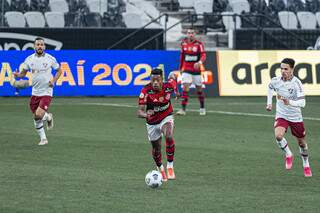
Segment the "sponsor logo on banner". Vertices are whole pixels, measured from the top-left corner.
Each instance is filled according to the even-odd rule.
[[[4,32],[0,32],[0,50],[24,50],[33,49],[34,46],[34,42],[35,38],[40,37],[44,39],[45,43],[48,48],[56,50],[60,50],[62,48],[63,44],[62,42],[47,38],[41,36],[25,34],[20,33]]]
[[[266,95],[269,82],[273,77],[281,75],[280,68],[280,63],[283,58],[293,58],[296,62],[294,71],[294,75],[300,79],[303,85],[305,94],[308,95],[320,95],[320,51],[218,51],[218,63],[220,95],[223,96],[262,96]]]

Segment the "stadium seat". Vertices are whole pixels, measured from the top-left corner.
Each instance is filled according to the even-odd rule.
[[[100,13],[90,13],[85,16],[85,26],[88,27],[100,27],[102,26],[102,22],[101,18]]]
[[[76,18],[77,14],[73,12],[73,13],[71,12],[66,13],[64,14],[65,26],[69,27],[73,27],[78,26],[78,23],[76,23]]]
[[[298,22],[295,13],[288,11],[279,11],[278,14],[281,26],[286,29],[297,29],[298,27]]]
[[[160,12],[151,2],[143,0],[131,0],[130,2],[137,8],[139,9],[154,19],[158,17],[160,14]]]
[[[5,13],[5,17],[7,21],[9,27],[25,27],[26,25],[26,21],[24,16],[23,13],[15,11],[9,11]]]
[[[106,12],[107,12],[108,8],[108,1],[106,0],[88,0],[87,2],[88,8],[89,6],[89,11],[93,13],[100,13],[102,17],[102,15]]]
[[[49,3],[51,10],[51,11],[56,12],[60,12],[65,13],[69,12],[69,10],[68,3],[64,0],[50,0]]]
[[[24,15],[26,20],[29,27],[36,27],[41,28],[45,27],[46,21],[45,23],[45,19],[42,13],[40,12],[26,12]]]
[[[194,8],[197,14],[210,13],[212,13],[213,3],[213,1],[211,0],[196,0],[194,3]]]
[[[239,14],[244,13],[242,12],[248,13],[246,12],[250,12],[250,7],[249,3],[245,0],[233,0],[230,4],[232,9],[234,13]]]
[[[194,1],[196,0],[179,0],[179,7],[183,9],[184,8],[185,8],[189,9],[194,7]]]
[[[141,14],[139,13],[125,12],[127,13],[123,13],[123,16],[124,22],[128,29],[129,28],[139,28],[143,26],[141,16]]]
[[[49,27],[58,28],[63,28],[65,25],[65,18],[63,13],[59,12],[46,12],[45,15],[46,20]]]
[[[222,16],[222,20],[224,25],[226,29],[226,30],[235,29],[235,28],[238,29],[241,27],[241,20],[239,16],[236,16],[234,21],[234,17],[230,15],[236,14],[233,12],[225,12],[221,13]]]
[[[300,11],[302,12],[297,12],[297,16],[301,27],[301,29],[316,29],[317,22],[316,17],[312,12]]]

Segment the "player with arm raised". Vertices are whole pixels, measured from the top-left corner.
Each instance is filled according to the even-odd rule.
[[[173,167],[174,154],[175,150],[175,143],[173,137],[174,123],[173,112],[173,108],[171,102],[171,94],[175,92],[178,97],[178,94],[176,82],[173,75],[169,75],[169,80],[165,84],[163,81],[163,70],[156,68],[151,71],[150,83],[145,86],[141,91],[139,98],[138,104],[139,104],[137,113],[138,117],[146,119],[146,122],[148,138],[152,146],[152,152],[153,158],[157,166],[163,177],[163,181],[167,181],[169,179],[174,179],[176,178]],[[166,144],[167,166],[167,176],[164,167],[162,163],[161,144],[162,140],[162,134],[165,138]]]
[[[24,62],[22,71],[19,73],[15,71],[14,76],[16,79],[17,77],[21,78],[25,77],[28,71],[31,71],[32,77],[32,95],[30,99],[30,110],[32,111],[34,118],[34,124],[37,131],[39,135],[41,140],[38,145],[44,145],[48,143],[45,132],[44,127],[44,121],[48,122],[47,123],[47,128],[50,129],[53,127],[53,115],[47,112],[52,99],[53,92],[53,88],[56,82],[60,76],[62,72],[55,58],[47,53],[45,53],[45,46],[43,38],[35,38],[34,45],[35,53],[27,57]],[[55,75],[52,79],[52,69],[57,70]],[[24,83],[22,86],[28,86],[29,84]],[[26,82],[25,80],[20,82]]]
[[[274,127],[275,129],[275,135],[276,141],[279,147],[284,151],[285,155],[285,165],[286,169],[291,169],[293,161],[293,155],[284,136],[286,132],[288,127],[290,127],[293,136],[295,136],[298,142],[301,157],[303,162],[304,174],[305,177],[311,177],[312,175],[311,169],[309,164],[308,155],[308,148],[305,136],[306,136],[303,119],[302,117],[301,108],[305,107],[305,96],[303,90],[301,81],[293,75],[295,61],[290,58],[284,58],[281,63],[281,77],[273,77],[269,85],[267,100],[267,105],[266,107],[267,111],[272,111],[272,94],[274,90],[277,95],[276,114]]]

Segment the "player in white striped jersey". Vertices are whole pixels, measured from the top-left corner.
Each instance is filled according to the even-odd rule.
[[[273,77],[269,85],[267,100],[267,105],[266,109],[271,112],[272,108],[272,101],[273,91],[275,91],[277,95],[276,114],[274,127],[275,129],[275,136],[278,146],[284,151],[285,155],[285,163],[286,169],[291,169],[293,161],[293,155],[284,136],[286,132],[288,127],[290,127],[292,133],[297,139],[299,145],[300,153],[303,163],[304,173],[305,177],[311,177],[312,173],[310,167],[308,157],[308,148],[305,137],[306,133],[305,132],[304,124],[301,111],[301,108],[305,107],[305,97],[301,81],[293,75],[295,61],[290,58],[284,58],[281,63],[281,77]]]
[[[43,38],[36,38],[34,44],[35,53],[27,57],[24,62],[22,71],[13,73],[14,78],[21,78],[25,77],[28,71],[31,71],[32,77],[32,95],[30,101],[30,109],[34,116],[34,124],[36,128],[41,140],[38,145],[44,145],[48,143],[44,129],[44,121],[46,121],[48,129],[51,129],[53,126],[53,115],[47,112],[52,98],[53,92],[53,88],[56,82],[60,76],[62,72],[59,65],[54,57],[45,52],[45,46]],[[19,81],[21,83],[17,83],[13,78],[12,82],[13,86],[23,88],[29,86],[29,85],[25,80]],[[55,75],[52,79],[52,69],[57,70]]]

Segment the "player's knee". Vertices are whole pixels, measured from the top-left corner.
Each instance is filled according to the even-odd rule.
[[[170,142],[173,138],[173,134],[171,133],[169,133],[165,135],[165,139],[168,140],[170,140]]]
[[[43,113],[36,111],[34,115],[35,120],[39,120],[43,118]]]
[[[276,134],[276,136],[275,137],[277,141],[281,141],[283,139],[283,135],[281,134]]]

